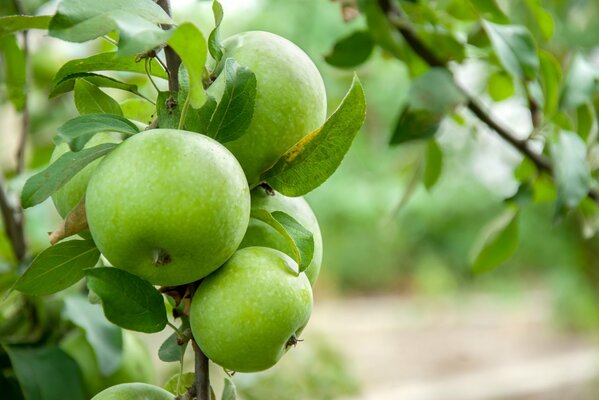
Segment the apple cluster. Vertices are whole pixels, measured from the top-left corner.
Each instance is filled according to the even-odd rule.
[[[322,125],[326,116],[326,94],[322,79],[315,65],[300,48],[283,38],[267,32],[245,32],[223,41],[225,59],[231,57],[254,72],[258,83],[252,121],[243,136],[224,145],[202,134],[172,129],[155,129],[144,131],[125,140],[115,133],[98,133],[87,143],[88,147],[104,143],[122,143],[105,157],[90,164],[52,196],[54,204],[63,217],[84,198],[89,228],[94,241],[107,261],[158,286],[179,286],[201,281],[192,299],[189,315],[192,333],[199,346],[210,359],[228,370],[246,372],[260,371],[272,367],[297,340],[308,321],[312,310],[312,287],[318,276],[322,259],[322,239],[317,220],[307,202],[301,197],[289,198],[261,184],[260,176],[300,139]],[[312,234],[315,248],[311,262],[304,272],[300,272],[290,244],[281,233],[266,223],[250,217],[252,209],[285,212]],[[221,98],[225,85],[222,73],[207,90],[216,99]],[[69,150],[64,143],[56,148],[54,159]]]

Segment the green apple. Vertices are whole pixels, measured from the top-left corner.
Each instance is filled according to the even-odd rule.
[[[92,398],[92,400],[174,400],[175,396],[162,388],[156,386],[143,383],[126,383],[111,387],[103,391]]]
[[[123,330],[123,357],[121,366],[109,376],[102,376],[98,365],[97,358],[92,347],[88,342],[84,333],[80,330],[76,330],[70,334],[61,342],[60,347],[76,361],[82,373],[83,378],[89,397],[90,397],[106,388],[117,384],[131,382],[144,382],[149,383],[154,381],[155,375],[151,358],[149,351],[141,340],[129,332]]]
[[[251,186],[259,181],[260,174],[269,168],[291,147],[306,135],[322,125],[326,117],[326,95],[324,83],[318,70],[306,53],[290,41],[272,33],[255,31],[235,35],[223,41],[224,49],[223,60],[230,57],[235,59],[241,65],[247,67],[255,73],[257,81],[257,88],[254,112],[250,125],[243,137],[225,144],[241,163]],[[225,78],[222,72],[207,91],[219,101],[224,90]]]
[[[91,162],[73,177],[61,188],[52,195],[52,200],[59,214],[64,218],[84,197],[88,183],[101,158]],[[86,143],[85,148],[91,147],[106,143],[118,143],[123,139],[121,134],[109,132],[102,132],[95,135]],[[70,150],[68,144],[62,143],[55,148],[51,157],[51,163]]]
[[[311,262],[304,272],[313,286],[319,274],[322,262],[323,252],[322,237],[318,222],[311,208],[304,198],[300,197],[287,197],[279,193],[269,194],[263,187],[257,187],[251,191],[251,208],[264,209],[270,212],[279,211],[287,213],[313,234],[314,244],[314,254]],[[240,245],[240,248],[254,246],[270,247],[281,251],[292,257],[293,255],[291,248],[282,235],[269,225],[259,220],[250,219],[247,231]]]
[[[297,275],[297,264],[287,255],[277,250],[263,247],[247,247],[236,252],[225,265],[203,280],[193,297],[190,312],[190,323],[193,335],[200,347],[211,360],[227,369],[242,372],[253,372],[268,369],[280,359],[289,347],[295,344],[299,335],[309,320],[312,309],[312,292],[310,284],[304,273]]]
[[[202,278],[221,266],[236,250],[244,235],[249,221],[250,197],[248,185],[240,165],[230,152],[218,142],[203,135],[179,130],[157,129],[140,133],[123,142],[100,163],[89,182],[86,198],[87,219],[93,239],[102,253],[111,264],[137,275],[156,285],[182,285]]]

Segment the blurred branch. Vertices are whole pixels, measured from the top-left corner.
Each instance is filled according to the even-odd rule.
[[[26,252],[26,244],[23,227],[22,212],[20,206],[12,207],[8,199],[2,178],[0,176],[0,210],[5,231],[10,241],[13,252],[16,258],[20,262],[25,258]]]
[[[494,131],[502,138],[530,160],[533,162],[539,171],[543,171],[553,175],[553,168],[549,160],[541,154],[530,149],[528,140],[519,139],[517,135],[496,121],[477,99],[473,97],[462,88],[454,81],[455,84],[466,97],[466,106],[476,117]],[[437,57],[417,35],[407,23],[403,14],[393,0],[378,0],[379,5],[389,20],[394,26],[414,52],[430,66],[444,68],[448,70],[447,64]],[[537,104],[531,104],[531,112],[533,120],[533,127],[537,124],[539,110]],[[588,197],[599,203],[599,193],[592,189],[588,192]]]

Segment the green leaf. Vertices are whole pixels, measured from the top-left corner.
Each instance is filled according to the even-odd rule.
[[[137,98],[130,98],[120,103],[121,109],[125,118],[150,124],[155,115],[156,111],[156,107],[151,103],[146,100]]]
[[[568,208],[575,208],[587,194],[590,188],[591,178],[590,169],[586,159],[587,148],[584,142],[577,134],[567,131],[561,131],[559,135],[556,143],[552,143],[550,147],[550,152],[553,163],[556,183],[558,191],[558,198],[557,200],[558,208],[564,206]]]
[[[252,119],[256,94],[256,87],[257,83],[255,74],[246,67],[240,66],[233,58],[228,58],[225,63],[225,87],[223,95],[214,112],[208,126],[207,134],[222,143],[225,143],[236,139],[242,136],[250,125]]]
[[[576,108],[576,131],[579,136],[586,142],[590,136],[594,128],[595,122],[597,118],[595,114],[594,109],[591,104],[583,104]]]
[[[54,139],[54,144],[68,143],[72,151],[79,152],[83,149],[85,145],[96,133],[108,131],[122,133],[126,135],[138,134],[139,130],[136,125],[127,119],[119,115],[109,114],[87,114],[75,118],[68,121],[57,129],[57,134]]]
[[[24,30],[35,29],[47,29],[51,18],[51,16],[40,16],[18,15],[10,15],[12,16],[0,17],[0,37],[4,35]]]
[[[57,86],[61,84],[68,79],[71,79],[72,75],[94,71],[119,71],[132,72],[146,74],[144,62],[136,61],[135,56],[122,56],[115,52],[108,52],[94,55],[86,58],[71,60],[63,65],[56,74],[53,80],[53,92],[57,90]],[[168,77],[166,73],[157,62],[152,60],[154,66],[150,70],[152,75],[160,78],[167,79]]]
[[[24,347],[11,347],[5,346],[4,348],[10,359],[14,373],[18,380],[26,400],[86,400],[84,387],[78,366],[75,361],[58,347],[52,346],[30,348]]]
[[[233,381],[230,377],[225,377],[224,380],[223,392],[222,393],[221,400],[237,400],[237,391],[235,385]]]
[[[519,240],[518,217],[518,210],[510,206],[504,213],[487,225],[482,234],[479,242],[475,249],[472,264],[472,272],[479,273],[487,272],[502,264],[513,256],[517,248]]]
[[[83,42],[94,39],[110,32],[117,30],[121,32],[120,41],[131,39],[136,40],[135,35],[143,35],[152,36],[160,30],[157,24],[173,24],[172,20],[161,7],[151,0],[129,0],[125,2],[121,0],[64,0],[59,3],[56,13],[49,24],[49,35],[66,41],[77,42]]]
[[[399,59],[406,60],[406,50],[401,46],[402,38],[395,28],[391,23],[376,1],[368,0],[359,0],[359,6],[360,10],[366,17],[369,32],[374,42],[390,54]]]
[[[185,393],[188,387],[192,386],[194,383],[195,376],[193,372],[188,372],[180,375],[179,373],[175,374],[168,380],[164,386],[164,389],[176,395],[179,395]]]
[[[205,67],[207,53],[206,42],[201,32],[197,27],[190,23],[183,23],[174,30],[168,42],[168,43],[180,57],[188,72],[190,83],[190,103],[193,108],[200,108],[205,101],[206,97],[203,87],[202,74]]]
[[[211,32],[209,36],[208,43],[208,48],[210,53],[212,57],[216,62],[217,65],[222,58],[223,54],[223,47],[221,43],[220,36],[220,25],[222,21],[224,14],[222,6],[217,0],[213,0],[212,9],[214,17],[215,23],[215,28]]]
[[[158,126],[163,129],[178,129],[179,120],[181,115],[181,105],[172,99],[170,92],[164,91],[158,94],[157,102],[156,102],[158,122]]]
[[[465,46],[453,36],[450,32],[440,29],[437,25],[433,28],[427,27],[418,27],[416,31],[418,35],[427,47],[431,49],[434,49],[436,57],[446,63],[453,61],[461,62],[466,58]]]
[[[443,153],[441,149],[435,140],[429,140],[427,144],[426,153],[426,162],[424,168],[423,176],[422,180],[427,190],[431,190],[438,180],[441,175],[442,170],[443,166]]]
[[[55,191],[59,189],[83,168],[92,161],[103,156],[114,149],[118,145],[113,143],[106,143],[76,152],[67,152],[44,170],[38,173],[27,180],[22,191],[21,198],[21,203],[24,208],[29,208],[42,202],[52,195]]]
[[[281,211],[275,211],[271,213],[265,209],[258,209],[256,208],[251,210],[251,217],[261,221],[269,225],[283,236],[294,253],[294,259],[298,264],[299,272],[303,272],[309,265],[312,260],[314,249],[314,242],[312,233],[302,226],[299,222],[289,215]]]
[[[83,79],[78,79],[75,84],[74,93],[74,99],[76,107],[80,114],[98,114],[102,113],[111,114],[122,116],[122,111],[117,101],[105,93],[96,86]]]
[[[61,94],[66,93],[74,89],[75,83],[78,80],[82,79],[98,87],[105,87],[118,89],[130,92],[139,96],[140,94],[136,85],[135,85],[122,82],[113,78],[93,73],[81,72],[83,73],[75,73],[65,77],[52,88],[49,98],[55,97]]]
[[[95,354],[100,371],[103,376],[108,376],[115,372],[122,365],[123,359],[123,337],[121,329],[107,320],[104,316],[101,309],[98,305],[90,304],[85,297],[79,295],[66,297],[64,303],[63,317],[82,329],[85,333],[87,341],[92,348]]]
[[[188,341],[181,345],[178,344],[177,339],[178,336],[176,332],[168,337],[162,344],[159,349],[158,354],[160,360],[164,362],[180,362],[183,360],[183,356],[189,343]],[[179,328],[179,332],[183,332],[190,327],[188,321],[184,321]]]
[[[547,115],[553,114],[557,109],[559,98],[560,83],[562,78],[561,66],[555,57],[550,53],[541,49],[539,52],[540,64],[540,81],[544,96],[544,113]]]
[[[408,95],[408,103],[401,113],[390,140],[390,144],[394,145],[417,139],[427,139],[433,136],[437,131],[443,118],[465,100],[463,93],[457,88],[450,73],[445,68],[431,68],[429,71],[413,80]]]
[[[26,66],[25,55],[22,49],[20,48],[14,35],[0,37],[0,53],[3,57],[5,83],[7,90],[8,98],[14,106],[19,113],[24,109],[26,98],[25,88],[26,84]]]
[[[97,263],[100,255],[99,251],[91,240],[70,240],[56,244],[46,249],[37,256],[22,276],[15,282],[13,289],[29,295],[41,296],[55,293],[71,286],[84,277],[84,269],[92,267]]]
[[[494,101],[499,102],[507,99],[513,96],[515,92],[515,88],[513,80],[511,76],[503,71],[495,71],[489,78],[487,85],[487,90],[490,96]]]
[[[366,103],[363,89],[358,78],[355,75],[352,84],[348,92],[335,112],[330,116],[322,127],[317,129],[303,138],[282,156],[271,169],[265,172],[261,179],[265,181],[276,190],[287,196],[302,196],[319,186],[333,174],[340,164],[364,122],[366,110]]]
[[[358,30],[340,39],[334,46],[330,53],[325,56],[325,61],[330,65],[341,68],[353,68],[365,62],[370,56],[374,47],[374,43],[368,31]]]
[[[205,134],[208,132],[208,127],[210,123],[212,116],[216,110],[217,104],[216,100],[211,96],[207,94],[207,99],[203,106],[196,110],[192,109],[188,111],[188,115],[186,119],[186,123],[185,128],[190,131],[197,132]]]
[[[106,318],[113,323],[125,329],[148,333],[160,332],[167,324],[166,310],[162,295],[148,282],[132,274],[120,269],[112,267],[101,267],[86,270],[88,288],[100,297]]]
[[[509,23],[509,19],[498,5],[496,0],[469,0],[469,1],[479,14],[483,18],[498,23],[504,24]]]
[[[524,26],[514,25],[498,25],[488,21],[483,21],[483,25],[488,35],[494,50],[499,59],[506,70],[518,78],[524,80],[533,80],[537,76],[539,69],[539,61],[534,40],[531,34]]]
[[[577,53],[573,56],[568,69],[560,99],[560,108],[565,109],[570,109],[575,108],[582,104],[586,103],[592,100],[593,94],[597,86],[597,79],[599,75],[595,72],[594,68],[589,63],[581,54]]]
[[[544,9],[542,5],[540,0],[526,0],[525,3],[533,17],[533,19],[542,35],[543,39],[548,40],[553,36],[554,30],[554,22],[553,17],[550,12]]]

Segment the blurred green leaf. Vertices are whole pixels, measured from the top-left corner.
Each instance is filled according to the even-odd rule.
[[[564,206],[571,209],[576,207],[587,194],[590,188],[591,178],[590,169],[586,159],[587,148],[584,142],[577,134],[567,131],[561,131],[559,135],[556,143],[552,143],[550,147],[550,152],[554,167],[555,180],[558,190],[558,208]]]
[[[54,144],[67,143],[72,151],[79,152],[83,149],[85,145],[96,133],[108,131],[117,132],[127,135],[137,134],[139,130],[136,125],[127,119],[119,115],[111,114],[103,114],[88,114],[79,116],[68,121],[62,125],[57,130],[57,134],[54,139]]]
[[[312,233],[291,216],[281,211],[270,212],[265,209],[257,209],[255,208],[251,210],[251,217],[267,224],[281,234],[285,239],[295,255],[294,259],[298,264],[299,269],[298,273],[304,271],[309,265],[312,260],[314,252],[314,241]]]
[[[61,84],[72,75],[94,71],[120,71],[141,73],[145,75],[146,71],[143,62],[136,61],[135,56],[122,56],[115,52],[107,52],[98,54],[85,58],[71,60],[63,65],[56,74],[53,80],[53,87],[52,91],[57,90],[56,87]],[[153,76],[168,79],[167,73],[156,63],[155,67],[150,69]]]
[[[182,394],[186,392],[187,388],[194,384],[195,376],[193,372],[189,372],[181,374],[178,373],[172,376],[164,385],[164,389],[176,395]]]
[[[27,180],[22,191],[21,198],[21,203],[24,208],[29,208],[42,202],[52,195],[55,191],[59,189],[83,168],[91,162],[96,159],[103,156],[114,149],[118,145],[113,143],[106,143],[76,152],[67,152],[44,170],[34,175]]]
[[[49,35],[66,41],[77,42],[83,42],[97,38],[112,31],[119,30],[120,34],[120,49],[122,44],[130,54],[147,50],[163,42],[162,36],[166,33],[157,24],[173,24],[172,20],[161,7],[151,0],[129,0],[125,2],[118,0],[61,0],[56,12],[49,25]]]
[[[123,337],[121,329],[107,320],[103,314],[100,306],[89,303],[86,297],[78,295],[66,297],[64,303],[63,317],[82,329],[85,333],[87,341],[92,348],[96,358],[100,372],[104,376],[108,376],[115,372],[122,365],[123,359]]]
[[[422,180],[427,190],[431,190],[438,180],[441,175],[443,167],[443,154],[442,150],[435,140],[430,140],[427,142],[426,155],[426,162],[424,168],[423,176]]]
[[[365,62],[370,56],[373,50],[374,44],[372,39],[368,31],[358,30],[338,40],[329,54],[324,57],[325,61],[330,65],[341,68],[353,68]]]
[[[374,42],[380,46],[386,51],[395,57],[401,59],[405,59],[405,51],[400,44],[402,40],[400,35],[386,17],[376,0],[359,0],[358,2],[360,10],[366,17],[369,32]]]
[[[586,143],[596,123],[596,116],[593,108],[591,104],[583,104],[578,106],[576,110],[576,132]]]
[[[487,84],[487,90],[490,96],[493,100],[497,102],[505,100],[513,96],[515,92],[514,82],[511,76],[503,71],[495,71],[489,78]]]
[[[207,55],[207,49],[206,42],[201,32],[197,27],[190,23],[183,23],[174,30],[168,42],[168,43],[180,57],[188,72],[190,85],[189,92],[191,106],[196,109],[202,106],[206,98],[203,87],[202,76],[205,66]]]
[[[9,357],[16,376],[27,400],[86,400],[84,388],[78,365],[73,359],[56,346],[50,346],[33,348],[4,346]]]
[[[443,118],[456,107],[465,100],[463,93],[457,88],[450,73],[445,68],[431,68],[429,71],[413,80],[409,92],[407,105],[403,110],[395,127],[389,144],[394,145],[417,139],[426,139],[432,137],[438,129]]]
[[[50,93],[49,98],[55,97],[61,94],[66,93],[74,89],[75,83],[78,80],[84,80],[98,87],[106,87],[118,89],[130,92],[134,94],[139,95],[138,89],[136,85],[125,83],[113,78],[93,73],[81,72],[83,73],[75,73],[65,77],[54,85]]]
[[[97,263],[100,255],[99,251],[91,240],[69,240],[49,247],[38,255],[24,273],[16,282],[13,289],[29,295],[38,296],[52,294],[67,288],[79,281],[84,275],[84,269],[92,267]]]
[[[303,138],[282,156],[273,167],[264,173],[261,179],[266,181],[274,189],[287,196],[302,196],[319,186],[333,174],[340,164],[364,122],[366,110],[366,102],[362,86],[358,78],[355,76],[348,92],[335,112],[330,116],[322,127],[317,129]]]
[[[225,377],[224,380],[224,385],[221,400],[237,400],[237,391],[235,385],[233,381],[230,377]]]
[[[210,54],[217,64],[219,63],[222,58],[223,54],[223,49],[220,38],[220,25],[222,21],[224,14],[222,6],[217,0],[213,0],[212,9],[214,17],[215,23],[215,28],[211,32],[209,36],[208,43],[208,47]]]
[[[167,321],[165,304],[162,295],[148,282],[132,274],[120,269],[112,267],[100,267],[86,270],[88,288],[100,297],[106,318],[113,323],[125,329],[148,333],[160,332],[166,325]]]
[[[524,80],[532,80],[536,78],[539,68],[539,60],[534,40],[531,34],[525,27],[517,25],[498,25],[488,21],[483,21],[483,25],[488,35],[497,56],[506,70],[518,78]]]
[[[213,114],[207,129],[207,135],[223,143],[237,139],[245,133],[251,122],[253,115],[256,92],[257,81],[254,73],[246,67],[240,66],[233,58],[228,58],[225,63],[225,67],[224,72],[226,81],[224,93]]]
[[[476,10],[480,17],[494,22],[504,24],[509,23],[509,19],[503,11],[497,4],[496,0],[468,0]]]
[[[540,64],[540,76],[539,78],[543,89],[544,99],[544,109],[545,115],[551,115],[556,111],[559,100],[559,94],[561,79],[562,79],[561,66],[555,57],[550,53],[541,49],[539,52]]]
[[[148,124],[150,124],[156,112],[156,109],[154,105],[146,100],[137,98],[131,98],[127,99],[120,104],[121,109],[125,118],[132,120],[139,121]]]
[[[576,53],[571,60],[564,83],[560,99],[560,108],[565,109],[570,109],[575,108],[582,104],[592,101],[593,94],[597,87],[597,79],[599,75],[596,73],[594,68],[580,53]]]
[[[14,35],[0,36],[0,53],[3,57],[5,83],[7,90],[8,98],[18,112],[22,111],[25,105],[26,97],[25,89],[26,79],[26,68],[25,55],[22,49],[20,48]]]
[[[466,57],[464,45],[459,41],[449,32],[438,28],[432,29],[428,27],[418,27],[416,32],[429,49],[433,49],[436,56],[445,63],[452,61],[462,62]]]
[[[0,37],[4,35],[23,30],[36,29],[47,29],[51,18],[51,16],[40,16],[18,15],[10,15],[12,16],[0,17]]]
[[[77,109],[81,115],[88,114],[97,114],[104,113],[122,116],[122,111],[118,102],[98,88],[95,84],[90,83],[83,79],[78,79],[75,84],[74,91],[74,100]]]
[[[554,28],[554,21],[552,15],[546,10],[543,7],[540,0],[526,0],[525,3],[532,14],[534,18],[533,18],[539,29],[543,37],[543,39],[548,40],[553,36]]]
[[[557,190],[552,178],[546,174],[541,174],[533,181],[533,196],[534,202],[538,204],[543,203],[549,203],[555,201],[557,194]]]
[[[515,207],[509,207],[506,211],[486,226],[473,253],[472,262],[472,271],[475,273],[481,273],[490,271],[503,263],[513,256],[518,246],[519,238],[518,219],[519,213]]]

